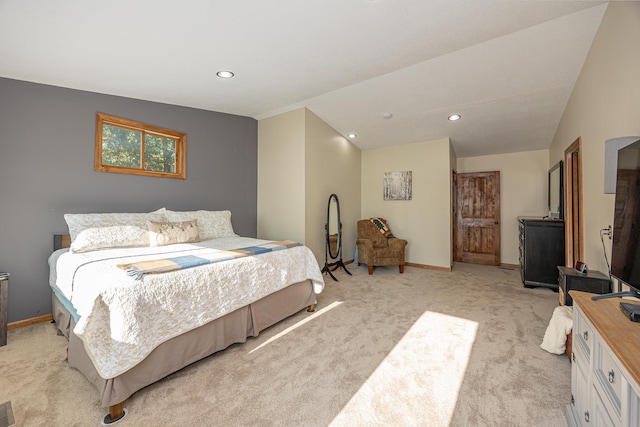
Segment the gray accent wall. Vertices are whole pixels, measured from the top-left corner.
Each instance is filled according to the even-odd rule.
[[[9,323],[51,313],[51,294],[48,282],[49,270],[47,260],[53,249],[53,235],[68,232],[63,213],[116,212],[148,212],[163,207],[173,210],[231,210],[235,233],[255,238],[257,223],[257,121],[251,118],[227,114],[0,78],[0,271],[9,271]],[[100,112],[187,133],[187,180],[94,172],[95,112]]]

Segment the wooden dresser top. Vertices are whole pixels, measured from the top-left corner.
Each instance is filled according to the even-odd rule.
[[[628,299],[616,298],[611,298],[594,301],[590,298],[596,294],[572,290],[568,292],[573,298],[574,305],[577,304],[625,368],[636,382],[640,385],[640,322],[633,322],[620,310],[619,303],[624,302],[640,304],[640,302]]]

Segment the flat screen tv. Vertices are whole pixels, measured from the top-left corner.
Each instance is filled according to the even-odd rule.
[[[618,292],[608,296],[633,296],[640,297],[640,148],[640,140],[618,150],[616,181],[611,269],[611,276],[618,280]]]

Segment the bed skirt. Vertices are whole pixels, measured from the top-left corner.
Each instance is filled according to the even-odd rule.
[[[98,389],[102,406],[108,407],[123,402],[135,392],[187,366],[235,343],[245,342],[247,337],[256,336],[264,329],[316,303],[316,298],[311,281],[307,280],[292,285],[267,296],[249,305],[236,310],[205,325],[169,340],[158,346],[141,362],[130,370],[115,378],[105,379],[100,377],[84,349],[83,343],[73,332],[75,321],[69,312],[54,295],[52,299],[53,318],[62,334],[68,339],[68,366],[78,369]]]

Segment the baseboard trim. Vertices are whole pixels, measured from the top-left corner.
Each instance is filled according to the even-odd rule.
[[[48,314],[46,315],[40,316],[19,321],[13,322],[7,324],[7,329],[8,331],[37,324],[52,321],[53,319],[52,314]]]
[[[505,268],[519,269],[519,265],[518,264],[514,264],[502,263],[498,266]]]
[[[409,266],[410,267],[427,269],[439,271],[450,272],[452,271],[451,267],[447,268],[448,267],[435,266],[422,264],[414,263],[409,263],[405,262],[405,266]]]

